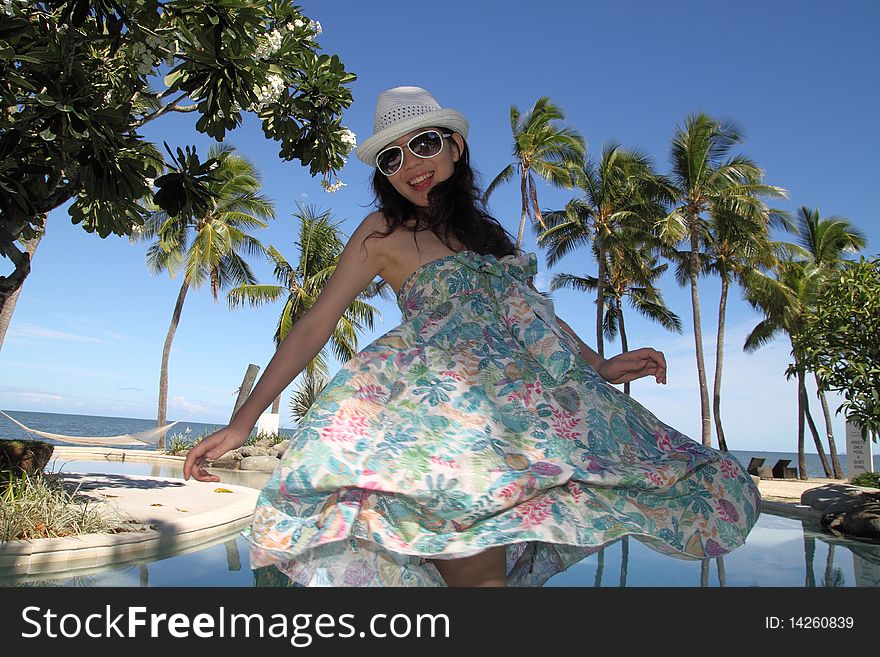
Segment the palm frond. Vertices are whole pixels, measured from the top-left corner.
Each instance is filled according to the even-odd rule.
[[[230,309],[234,309],[244,305],[246,303],[253,308],[277,301],[287,293],[287,289],[277,285],[245,284],[233,288],[227,292],[227,301]]]

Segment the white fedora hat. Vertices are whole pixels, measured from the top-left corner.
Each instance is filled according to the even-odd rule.
[[[370,166],[376,167],[375,158],[379,151],[389,144],[404,135],[420,128],[435,127],[444,127],[467,137],[468,123],[464,115],[456,110],[442,108],[433,96],[423,88],[410,86],[402,86],[387,90],[380,95],[377,101],[373,134],[356,149],[357,157]]]

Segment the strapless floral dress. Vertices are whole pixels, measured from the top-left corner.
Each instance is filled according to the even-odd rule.
[[[757,487],[736,458],[705,447],[661,422],[639,403],[604,381],[579,355],[575,341],[557,324],[552,303],[529,286],[538,266],[534,253],[500,258],[464,251],[424,264],[405,281],[397,297],[404,321],[366,347],[341,368],[296,427],[287,450],[258,499],[252,526],[246,529],[252,567],[275,566],[294,584],[344,586],[440,586],[444,583],[432,560],[468,556],[494,546],[506,546],[509,585],[534,586],[623,536],[630,536],[665,554],[697,560],[721,556],[743,544],[761,510]]]

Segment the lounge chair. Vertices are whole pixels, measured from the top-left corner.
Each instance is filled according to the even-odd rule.
[[[773,473],[771,468],[767,466],[763,466],[765,459],[763,458],[752,457],[747,468],[747,472],[752,475],[760,477],[762,479],[769,479],[773,478]]]
[[[773,478],[784,479],[798,479],[798,472],[796,467],[789,467],[790,459],[779,459],[772,469],[772,474]]]

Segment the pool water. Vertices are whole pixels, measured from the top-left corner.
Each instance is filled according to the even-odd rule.
[[[721,558],[693,561],[679,559],[658,553],[632,538],[620,539],[549,580],[545,587],[831,587],[880,586],[880,545],[842,538],[828,533],[811,523],[764,512],[742,547]],[[123,586],[250,587],[260,585],[259,572],[250,570],[246,542],[237,533],[209,546],[161,560],[124,566],[86,575],[41,579],[37,576],[20,584],[31,586],[97,587]],[[165,464],[78,461],[64,464],[63,471],[118,473],[165,477],[182,477],[180,468]],[[269,474],[220,470],[222,481],[261,488]]]

